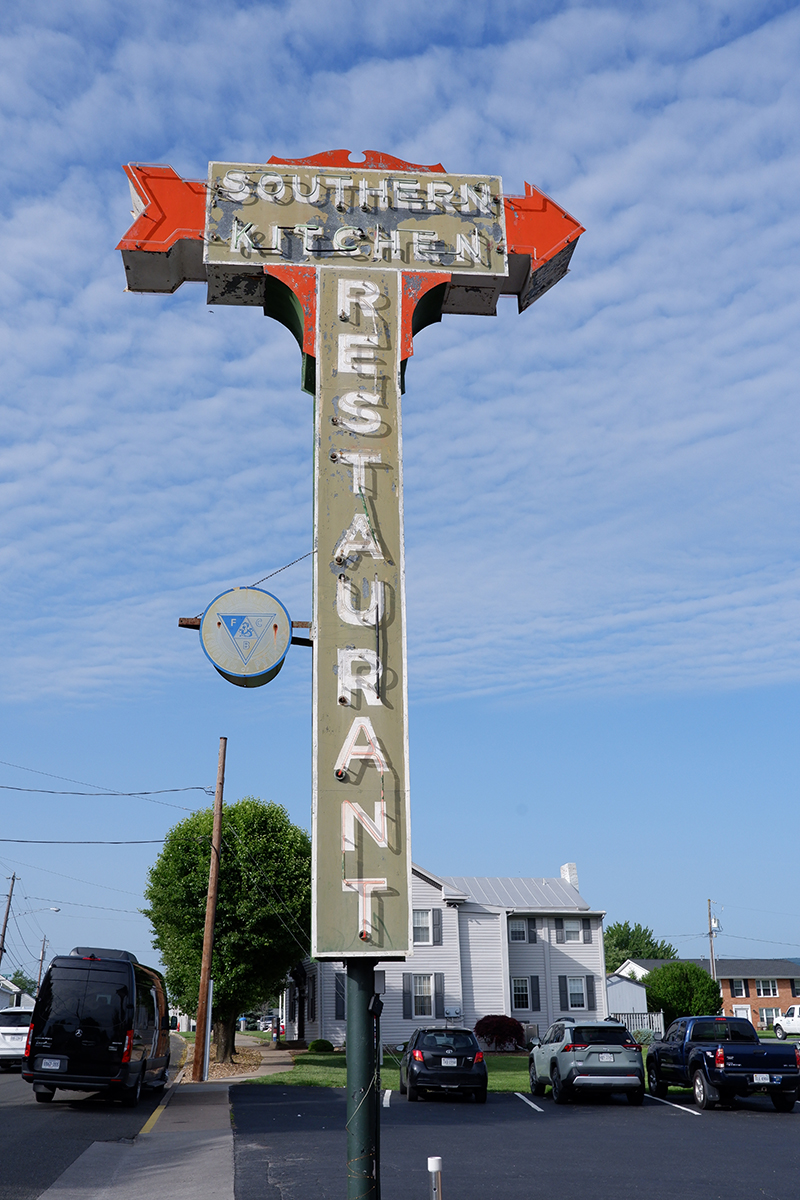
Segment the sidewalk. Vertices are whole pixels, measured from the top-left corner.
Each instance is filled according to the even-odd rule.
[[[207,1083],[177,1085],[177,1079],[165,1093],[163,1100],[132,1143],[94,1142],[42,1195],[41,1200],[234,1200],[234,1171],[233,1138],[228,1092],[230,1083],[289,1070],[293,1061],[288,1051],[269,1048],[263,1049],[262,1066],[251,1075]],[[243,1036],[240,1044],[254,1044]]]

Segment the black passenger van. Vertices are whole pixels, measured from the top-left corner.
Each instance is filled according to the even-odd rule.
[[[33,1012],[22,1067],[22,1078],[32,1083],[37,1102],[51,1102],[57,1089],[80,1091],[107,1091],[129,1107],[137,1106],[143,1086],[159,1087],[166,1083],[169,1060],[169,1014],[163,977],[155,970],[141,965],[132,953],[122,950],[77,947],[67,956],[54,957],[44,977]]]

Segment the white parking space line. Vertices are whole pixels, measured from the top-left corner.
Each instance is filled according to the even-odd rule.
[[[702,1116],[701,1112],[660,1098],[647,1093],[646,1094],[646,1098],[675,1108],[682,1112],[689,1114],[687,1115]]]
[[[528,1097],[521,1093],[514,1093],[515,1097],[516,1096],[526,1104],[541,1114],[545,1111],[531,1101]]]
[[[392,1093],[392,1089],[387,1089],[384,1094],[383,1101],[383,1108],[390,1108],[390,1098]]]

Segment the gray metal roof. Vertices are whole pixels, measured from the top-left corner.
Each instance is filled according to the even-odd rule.
[[[475,903],[523,911],[528,910],[574,910],[589,911],[589,906],[576,889],[561,878],[467,877],[442,877],[441,878],[447,886],[464,893]]]
[[[800,978],[800,964],[787,959],[757,959],[721,958],[717,957],[716,962],[717,979],[744,978]],[[649,972],[667,964],[671,961],[690,962],[711,974],[710,960],[706,958],[699,958],[672,960],[635,958],[630,960]]]

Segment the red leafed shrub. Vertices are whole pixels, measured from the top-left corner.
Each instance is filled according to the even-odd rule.
[[[524,1031],[519,1021],[512,1017],[504,1015],[486,1015],[477,1022],[474,1031],[488,1046],[494,1046],[496,1051],[509,1046],[515,1047],[524,1045]]]

